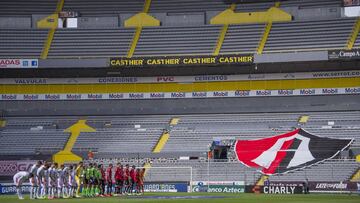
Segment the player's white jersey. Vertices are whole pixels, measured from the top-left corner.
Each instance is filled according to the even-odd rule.
[[[63,170],[63,179],[64,183],[68,183],[69,178],[69,174],[70,172],[68,167],[65,167]]]
[[[66,168],[62,169],[59,169],[57,170],[58,174],[58,179],[64,180],[65,176],[65,172],[67,171],[63,170]]]
[[[56,180],[58,177],[58,170],[56,168],[52,167],[49,169],[49,176],[51,180]]]
[[[45,177],[45,166],[43,165],[39,167],[37,171],[37,176],[39,181],[42,181]]]
[[[50,177],[50,173],[49,169],[45,170],[44,171],[44,178],[47,186],[48,184],[49,186]]]
[[[37,176],[37,172],[38,168],[36,164],[32,165],[32,166],[29,171],[29,173],[33,174],[34,177]]]
[[[30,181],[30,183],[32,187],[37,186],[38,182],[37,174],[38,168],[36,164],[35,164],[30,168],[29,173],[30,173],[34,176],[33,177]]]
[[[67,171],[66,167],[62,169],[61,168],[57,170],[58,174],[58,187],[63,187],[64,184],[67,184],[67,180],[66,175],[67,175]]]
[[[51,187],[55,185],[56,185],[57,175],[56,177],[57,172],[56,169],[55,169],[52,167],[51,167],[47,170],[48,172],[48,185]]]
[[[26,171],[21,171],[17,173],[16,173],[13,178],[14,182],[15,185],[17,186],[21,186],[23,182],[27,180],[28,178],[29,180],[30,173]]]
[[[76,173],[75,169],[71,170],[69,172],[69,185],[72,186],[76,186],[76,181],[75,177]]]

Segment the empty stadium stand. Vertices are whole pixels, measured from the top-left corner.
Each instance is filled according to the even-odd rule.
[[[346,46],[347,40],[356,19],[354,18],[345,19],[283,23],[274,23],[267,42],[265,45],[264,53],[275,52],[289,52],[323,50],[341,49]],[[213,51],[215,47],[220,28],[219,26],[210,26],[192,27],[172,27],[144,28],[135,50],[135,56],[174,55],[186,55],[190,54],[205,55],[210,55]],[[87,29],[65,30],[60,29],[56,31],[52,45],[49,52],[49,58],[105,57],[120,56],[125,56],[132,39],[134,29]],[[47,34],[47,30],[21,29],[0,29],[1,42],[0,55],[2,58],[13,57],[17,58],[26,57],[31,57],[36,58],[40,56],[42,50],[43,44]],[[258,24],[251,25],[231,25],[225,38],[220,54],[243,53],[255,53],[262,34],[264,25]],[[359,39],[357,38],[354,48],[359,47]]]
[[[322,20],[298,22],[296,21],[289,23],[274,23],[270,32],[269,37],[265,46],[264,52],[281,51],[290,51],[313,50],[322,50],[341,49],[345,48],[347,40],[355,22],[357,18],[342,18],[344,19],[326,20]]]
[[[341,1],[335,0],[322,0],[318,1],[308,0],[291,0],[287,1],[281,1],[280,6],[281,8],[292,7],[296,7],[301,9],[312,8],[334,7],[338,7],[342,5]],[[259,2],[257,3],[251,3],[237,4],[236,11],[239,12],[250,12],[257,11],[266,10],[275,5],[274,4],[273,2]]]
[[[311,167],[306,169],[303,169],[298,171],[290,172],[287,174],[272,176],[270,176],[270,181],[304,181],[306,177],[311,181],[327,181],[331,182],[346,181],[350,179],[354,172],[358,169],[360,164],[355,162],[355,160],[330,160],[325,162]]]
[[[0,58],[20,58],[25,57],[38,58],[40,55],[43,47],[44,41],[47,35],[47,30],[29,29],[0,29]]]
[[[218,35],[219,35],[220,27],[218,26],[208,25],[210,26],[192,27],[172,27],[144,28],[137,45],[134,56],[159,55],[184,55],[188,54],[209,55],[211,54],[215,46]]]
[[[121,56],[125,55],[131,42],[134,29],[84,29],[72,30],[60,29],[55,32],[53,41],[48,56],[50,58],[67,58],[90,57],[100,57]]]
[[[94,16],[115,15],[121,13],[136,13],[141,11],[145,0],[122,1],[112,0],[99,1],[93,0],[71,0],[69,1],[65,1],[64,6],[64,10],[68,11],[68,10],[80,12],[83,16]],[[229,6],[221,0],[160,0],[152,0],[150,10],[151,13],[163,12],[176,13],[182,13],[212,11],[221,11]],[[0,16],[13,16],[39,14],[48,14],[53,12],[56,7],[57,1],[49,0],[37,0],[33,1],[13,0],[4,0],[0,2]],[[289,0],[281,2],[282,7],[316,8],[325,6],[330,7],[336,7],[341,6],[341,0],[322,0],[318,1],[306,0]],[[266,3],[246,3],[238,4],[236,11],[255,11],[268,9],[269,7],[273,6],[273,3],[264,2]]]
[[[56,8],[57,2],[56,0],[34,0],[30,1],[18,0],[4,0],[0,1],[0,16],[17,16],[28,15],[30,16],[34,14],[47,14],[52,13],[54,12]]]
[[[41,153],[46,154],[51,154],[63,148],[70,134],[64,134],[64,132],[60,130],[34,130],[30,131],[29,129],[6,129],[0,132],[0,137],[1,141],[0,146],[0,154],[4,156],[5,155],[24,155],[26,156],[31,154],[34,155]]]
[[[347,47],[347,43],[357,18],[339,18],[303,20],[296,19],[292,22],[282,23],[273,23],[265,45],[263,53],[308,51],[342,49]],[[211,55],[216,47],[221,29],[220,25],[177,26],[144,27],[141,33],[133,56],[176,55],[186,55],[190,54]],[[114,28],[102,28],[99,23],[99,27],[76,29],[57,29],[47,58],[73,58],[126,56],[134,35],[134,29]],[[17,58],[26,57],[39,58],[46,39],[47,30],[29,29],[0,29],[0,58],[12,57]],[[119,18],[118,14],[125,13],[131,15],[142,11],[144,0],[130,1],[107,0],[106,2],[78,0],[73,1],[65,1],[63,11],[78,11],[83,16],[112,16]],[[265,24],[249,24],[247,25],[230,25],[220,50],[220,54],[243,53],[255,53],[261,40],[265,28]],[[205,1],[201,0],[191,1],[187,0],[175,1],[155,0],[150,3],[149,13],[192,13],[208,11],[219,12],[229,7],[220,0]],[[30,14],[43,14],[48,15],[54,12],[56,8],[56,1],[43,0],[31,3],[23,1],[0,1],[1,16],[8,16]],[[329,0],[315,1],[308,0],[304,1],[294,0],[282,1],[279,8],[295,8],[300,9],[319,8],[323,6],[339,8],[342,2]],[[238,4],[235,12],[260,11],[275,5],[271,2],[253,3]],[[359,37],[357,37],[354,44],[354,48],[359,48]],[[124,19],[121,19],[116,26],[120,26]],[[20,11],[12,9],[22,6]],[[102,5],[100,10],[98,4]]]
[[[150,13],[166,12],[171,13],[189,13],[209,11],[220,11],[226,9],[229,5],[224,3],[224,1],[220,0],[151,0]],[[108,0],[101,3],[102,7],[101,12],[97,7],[101,4],[97,1],[93,0],[89,1],[81,0],[75,0],[71,1],[66,1],[64,6],[65,10],[73,10],[78,11],[85,15],[107,14],[126,13],[133,13],[140,12],[144,2],[143,0],[131,1],[131,4],[113,0]],[[305,0],[289,0],[281,2],[283,8],[284,7],[317,8],[325,6],[330,7],[336,7],[341,6],[341,1],[335,0],[323,0],[319,1]],[[266,2],[264,3],[246,3],[238,4],[236,11],[241,11],[248,12],[252,11],[265,10],[274,5],[272,3]]]
[[[300,127],[314,134],[321,136],[337,138],[354,138],[353,147],[359,147],[360,135],[359,117],[359,112],[353,111],[351,112],[331,112],[281,113],[257,114],[231,114],[179,115],[179,123],[171,128],[170,137],[162,152],[165,153],[176,153],[180,154],[190,152],[195,152],[199,154],[206,152],[209,144],[213,141],[214,137],[224,137],[232,139],[254,139],[288,132],[295,128]],[[91,149],[97,151],[98,155],[111,153],[115,154],[122,153],[150,153],[156,142],[166,128],[171,116],[108,116],[102,117],[89,117],[87,124],[97,129],[97,132],[87,133],[81,133],[74,147],[76,151],[85,151]],[[40,133],[44,131],[53,132],[59,137],[61,132],[77,121],[76,117],[25,118],[8,118],[6,127],[3,130],[0,135],[6,137],[11,132],[14,136],[10,139],[20,140],[22,133]],[[308,115],[309,119],[307,123],[302,125],[298,124],[299,117],[303,115]],[[34,131],[29,128],[35,128],[40,125],[43,130]],[[68,139],[69,133],[63,133],[64,140]],[[29,151],[29,155],[35,152]],[[137,145],[135,149],[132,144]],[[15,149],[13,153],[17,153]]]
[[[347,40],[355,22],[356,18],[348,18],[344,19],[283,23],[274,23],[264,49],[264,53],[275,52],[289,52],[323,50],[342,49],[346,47]],[[186,55],[190,54],[205,55],[211,55],[216,45],[217,38],[221,29],[220,26],[207,25],[209,26],[191,27],[168,27],[144,28],[135,50],[135,56],[174,55]],[[56,31],[52,45],[49,52],[49,58],[107,57],[120,56],[125,56],[131,42],[134,29],[60,29]],[[47,30],[25,29],[0,29],[1,40],[0,57],[4,58],[11,57],[19,58],[24,57],[30,57],[37,58],[40,56],[45,38],[46,40]],[[231,25],[221,48],[220,54],[245,53],[255,53],[264,28],[263,24],[254,24],[250,25]],[[354,49],[359,47],[359,36],[355,43]]]
[[[95,16],[99,15],[104,16],[117,14],[122,13],[136,13],[141,11],[143,7],[144,1],[144,0],[121,1],[115,0],[107,0],[103,1],[91,0],[73,0],[69,1],[65,1],[64,7],[63,10],[68,10],[80,12],[82,16]]]
[[[263,24],[250,24],[248,25],[230,25],[228,29],[223,43],[221,48],[220,53],[224,54],[235,53],[255,53],[257,49],[259,42],[261,39],[263,30],[265,25]]]

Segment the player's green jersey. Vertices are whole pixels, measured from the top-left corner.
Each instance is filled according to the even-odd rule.
[[[99,169],[95,169],[95,176],[97,180],[101,180],[102,179],[102,175]]]
[[[89,177],[91,178],[95,178],[95,168],[91,167],[89,170]]]
[[[84,180],[86,177],[86,173],[87,169],[83,169],[81,173],[81,176]]]
[[[91,168],[87,168],[85,171],[85,177],[86,179],[90,179],[90,176]]]

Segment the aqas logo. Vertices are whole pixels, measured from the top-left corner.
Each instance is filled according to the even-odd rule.
[[[10,65],[12,65],[19,66],[21,62],[20,63],[20,59],[0,59],[0,67],[6,67]]]
[[[293,131],[285,134],[257,140],[238,140],[235,144],[235,149],[238,160],[248,167],[257,168],[264,174],[268,175],[285,173],[294,170],[298,169],[332,158],[351,144],[352,139],[335,139],[315,136],[302,129],[297,129]]]

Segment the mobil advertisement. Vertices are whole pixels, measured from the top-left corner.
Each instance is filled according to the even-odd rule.
[[[251,97],[255,97],[294,96],[330,95],[359,94],[360,94],[360,87],[348,87],[344,88],[324,88],[302,89],[297,89],[265,90],[230,90],[220,91],[174,92],[125,92],[103,93],[86,93],[80,94],[76,93],[60,94],[56,93],[44,94],[0,94],[0,101],[16,101],[14,100],[25,101],[64,100],[127,100],[150,99],[191,99],[214,98],[232,98]]]
[[[188,183],[184,182],[168,183],[159,183],[155,182],[147,183],[145,181],[144,187],[144,191],[147,192],[188,192]]]
[[[221,193],[244,193],[245,189],[245,186],[244,181],[194,181],[196,182],[192,182],[192,192],[202,192]]]

